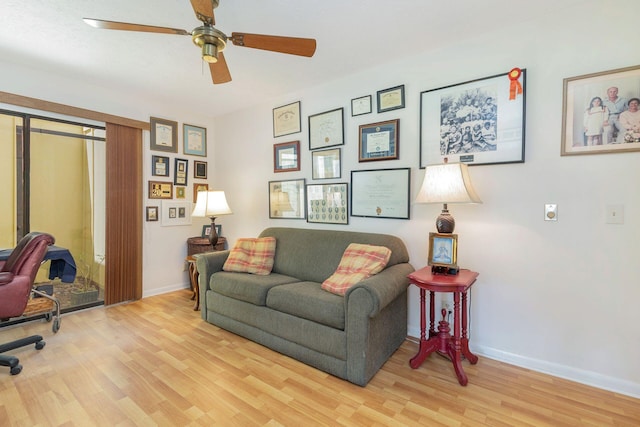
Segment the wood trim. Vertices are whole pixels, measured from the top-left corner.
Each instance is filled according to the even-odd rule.
[[[142,298],[142,183],[142,130],[111,123],[106,123],[106,149],[107,153],[106,166],[107,174],[106,183],[106,237],[105,290],[105,305]]]
[[[37,99],[0,91],[0,102],[13,105],[61,114],[83,118],[135,128],[143,130],[150,130],[150,126],[149,122],[145,122],[86,109],[66,105],[43,100]]]

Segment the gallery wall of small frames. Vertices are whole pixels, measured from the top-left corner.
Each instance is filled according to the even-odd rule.
[[[146,208],[146,221],[160,221],[162,226],[190,225],[192,205],[196,201],[198,192],[208,190],[208,184],[205,182],[208,176],[208,162],[201,160],[197,160],[191,157],[207,157],[207,137],[206,128],[184,123],[182,127],[182,148],[178,139],[179,124],[175,121],[160,118],[150,117],[150,125],[151,174],[153,178],[148,181],[147,198],[151,201],[157,200],[159,205],[149,204]]]

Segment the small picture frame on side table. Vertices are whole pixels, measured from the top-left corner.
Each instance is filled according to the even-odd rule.
[[[163,176],[168,177],[170,173],[169,158],[170,157],[152,155],[152,176]]]
[[[380,113],[393,110],[405,108],[405,102],[404,85],[394,87],[378,91],[377,94],[377,112]]]
[[[457,234],[443,233],[436,233],[430,232],[429,237],[428,265],[432,267],[432,271],[437,272],[451,274],[457,274],[458,269],[457,262],[457,244],[458,238]]]
[[[177,153],[178,151],[177,122],[159,118],[151,117],[150,120],[150,150],[163,151]]]
[[[206,157],[207,153],[207,145],[206,128],[196,126],[187,124],[183,124],[183,145],[184,154]]]
[[[306,186],[307,198],[307,222],[314,223],[348,224],[348,183],[333,183],[331,184],[310,184]]]
[[[292,141],[289,142],[274,144],[274,172],[277,173],[279,172],[300,171],[300,141]]]
[[[206,224],[208,225],[203,225],[201,234],[201,238],[207,238],[211,235],[211,231],[212,227],[211,224]]]
[[[399,158],[399,119],[363,125],[359,125],[359,162],[386,160],[394,160]]]

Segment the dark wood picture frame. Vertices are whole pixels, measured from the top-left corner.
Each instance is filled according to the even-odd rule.
[[[277,173],[281,172],[300,171],[300,141],[292,141],[288,142],[274,144],[273,150],[274,162],[274,172]]]
[[[399,159],[400,140],[399,137],[400,119],[395,119],[376,123],[361,125],[359,127],[359,162],[377,161],[386,160],[395,160]]]

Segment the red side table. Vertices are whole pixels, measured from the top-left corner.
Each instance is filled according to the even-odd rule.
[[[414,272],[408,276],[410,283],[418,287],[420,291],[420,299],[421,333],[419,351],[410,361],[410,366],[414,369],[418,368],[429,354],[435,351],[447,357],[452,361],[459,383],[464,386],[468,383],[468,379],[462,367],[461,361],[463,356],[472,364],[477,363],[478,357],[470,352],[468,344],[469,340],[467,336],[467,292],[476,280],[479,273],[461,268],[458,275],[433,274],[430,267],[425,267]],[[434,296],[435,292],[452,292],[454,297],[453,315],[454,315],[453,335],[451,335],[449,322],[446,321],[446,311],[442,309],[442,319],[439,323],[437,332],[434,326],[435,321]],[[426,335],[426,291],[430,291],[430,325],[428,339]]]

